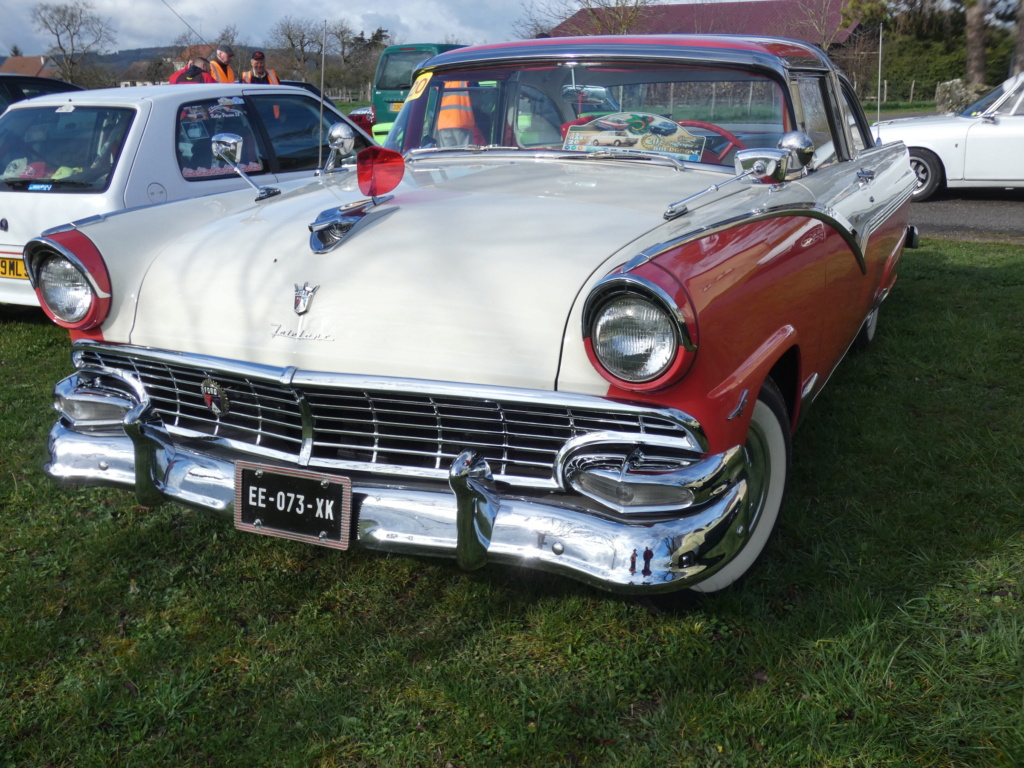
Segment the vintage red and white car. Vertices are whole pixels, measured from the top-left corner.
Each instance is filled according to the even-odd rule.
[[[916,243],[906,218],[915,180],[903,143],[876,146],[850,84],[818,49],[800,42],[763,38],[649,36],[535,40],[454,50],[426,61],[385,145],[362,150],[355,169],[328,167],[312,181],[280,185],[280,194],[232,192],[81,221],[43,234],[25,248],[30,278],[48,314],[72,332],[75,373],[57,385],[47,473],[63,482],[131,487],[145,506],[167,499],[230,516],[240,530],[327,546],[453,558],[468,570],[499,562],[565,575],[613,592],[721,591],[751,570],[776,526],[790,474],[791,432],[851,345],[871,341],[905,246]],[[594,146],[586,138],[611,124],[637,138],[629,147]],[[218,135],[215,154],[235,158],[234,136]],[[351,141],[341,126],[331,140],[342,153]]]

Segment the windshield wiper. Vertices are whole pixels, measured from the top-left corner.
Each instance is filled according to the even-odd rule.
[[[590,152],[572,153],[568,156],[580,156],[587,159],[594,159],[598,160],[609,159],[619,160],[623,159],[653,161],[673,166],[680,170],[687,167],[683,161],[676,157],[662,153],[647,150],[629,149],[603,149]]]
[[[409,150],[408,155],[414,157],[421,154],[432,154],[452,152],[468,152],[477,153],[491,151],[521,151],[519,147],[512,146],[492,145],[464,145],[455,147],[423,147]]]

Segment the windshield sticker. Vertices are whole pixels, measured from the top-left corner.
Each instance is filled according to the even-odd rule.
[[[46,183],[34,183],[28,185],[28,191],[48,191],[52,190],[53,185]]]
[[[234,105],[240,105],[244,104],[244,100],[240,97],[237,96],[233,97],[222,97],[218,99],[218,103],[223,106]]]
[[[420,97],[424,92],[431,77],[431,73],[424,73],[419,76],[413,85],[406,100],[411,101]]]
[[[590,152],[603,151],[616,148],[633,149],[670,154],[685,160],[700,162],[707,137],[694,135],[674,121],[657,115],[642,113],[619,112],[595,118],[569,128],[563,146],[565,150]]]
[[[75,111],[75,106],[71,104],[67,104],[59,107],[54,111],[57,113],[70,113]]]

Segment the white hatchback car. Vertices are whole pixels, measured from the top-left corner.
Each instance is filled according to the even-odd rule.
[[[943,187],[990,187],[1001,188],[1024,187],[1024,98],[1024,72],[1009,79],[977,102],[954,114],[906,118],[878,122],[873,127],[874,134],[884,142],[900,140],[908,147],[912,166],[918,178],[913,200],[924,200]]]
[[[243,169],[263,185],[310,175],[328,155],[327,134],[331,124],[341,121],[353,125],[343,114],[302,88],[284,86],[221,84],[103,89],[54,94],[11,104],[0,119],[0,303],[39,305],[22,260],[23,245],[48,228],[98,214],[246,187],[246,183],[230,166],[211,157],[211,136],[221,132],[243,137]],[[370,137],[354,126],[356,152],[372,143]]]

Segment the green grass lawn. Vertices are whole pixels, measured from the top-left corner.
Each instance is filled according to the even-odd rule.
[[[148,510],[119,490],[59,490],[42,474],[52,384],[69,370],[66,335],[33,311],[0,318],[0,766],[236,766],[355,767],[600,766],[657,768],[755,766],[835,767],[1024,765],[1024,538],[1020,521],[1024,473],[1024,334],[1024,247],[925,240],[922,250],[908,252],[872,349],[844,361],[794,439],[794,476],[784,519],[763,565],[743,587],[711,599],[649,603],[608,596],[574,583],[502,567],[466,574],[447,562],[329,550],[235,532],[229,524],[171,504]]]

